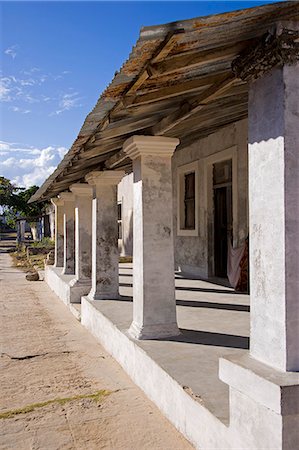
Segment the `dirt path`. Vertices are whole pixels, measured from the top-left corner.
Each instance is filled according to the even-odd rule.
[[[28,449],[61,449],[160,450],[189,450],[193,448],[169,423],[156,408],[131,381],[120,367],[79,323],[49,289],[44,282],[26,282],[24,273],[11,267],[11,259],[0,242],[0,265],[1,367],[1,392],[0,417],[5,412],[11,412],[10,418],[0,418],[0,448],[17,450]],[[21,413],[16,414],[16,409],[22,409]]]

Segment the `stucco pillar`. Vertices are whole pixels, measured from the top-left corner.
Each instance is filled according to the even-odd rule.
[[[86,183],[73,184],[70,188],[75,197],[74,203],[75,209],[75,276],[76,282],[87,285],[91,287],[91,273],[92,235],[92,198],[93,190],[91,186]]]
[[[269,365],[285,371],[299,371],[299,190],[299,61],[297,64],[274,68],[269,73],[249,83],[249,193],[250,229],[250,265],[251,319],[250,352],[253,357]]]
[[[238,76],[249,83],[248,125],[249,129],[249,221],[251,322],[249,355],[235,356],[221,358],[219,374],[221,380],[229,385],[230,395],[230,428],[234,436],[234,445],[240,448],[255,448],[289,450],[298,447],[299,391],[299,215],[299,23],[281,23],[250,51],[241,56],[233,63],[233,68]]]
[[[124,171],[94,171],[86,176],[86,180],[93,188],[92,215],[92,286],[89,294],[89,298],[94,300],[107,299],[116,299],[119,295],[119,265],[117,207],[117,186],[121,179],[124,175]]]
[[[54,267],[63,267],[64,257],[64,200],[57,198],[52,198],[51,201],[54,206],[55,210],[55,223],[54,227],[55,249],[55,260]]]
[[[126,141],[123,147],[125,153],[133,160],[134,182],[133,188],[134,202],[133,229],[133,320],[130,330],[130,334],[137,339],[163,338],[178,335],[179,331],[177,324],[176,313],[174,267],[173,220],[171,157],[179,141],[178,139],[152,136],[134,136]]]
[[[250,349],[252,356],[267,364],[282,370],[299,371],[299,190],[299,63],[297,65],[274,69],[266,76],[250,83],[249,96],[249,182],[250,234],[251,347]]]
[[[74,217],[74,195],[69,192],[63,192],[59,194],[59,198],[64,201],[63,221],[64,231],[64,249],[63,274],[75,274],[75,252]]]

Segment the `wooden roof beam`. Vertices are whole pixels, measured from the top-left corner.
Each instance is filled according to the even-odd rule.
[[[122,150],[121,150],[114,155],[113,155],[106,161],[105,166],[108,169],[112,169],[127,159],[128,159],[128,155]]]
[[[180,34],[181,34],[185,31],[183,29],[179,29],[168,33],[168,34],[151,59],[146,66],[140,73],[132,84],[126,92],[125,95],[127,95],[138,90],[146,80],[148,78],[151,76],[151,72],[149,72],[148,68],[152,63],[157,63],[165,58],[170,52],[176,43]]]
[[[170,74],[179,71],[193,68],[205,64],[212,63],[236,56],[249,45],[252,45],[253,40],[247,40],[245,41],[240,41],[236,43],[206,50],[199,50],[180,54],[160,62],[151,65],[148,69],[152,77],[156,77],[160,75]]]
[[[121,147],[123,141],[120,137],[113,139],[112,140],[104,143],[100,141],[98,146],[96,139],[93,146],[86,146],[84,151],[80,155],[80,159],[89,159],[94,157],[97,156],[109,153],[109,152]]]
[[[126,119],[113,123],[113,125],[104,131],[96,134],[96,138],[101,140],[102,143],[106,140],[117,137],[127,134],[136,132],[145,128],[151,127],[157,120],[157,116],[152,115],[147,117],[137,120],[133,117],[128,119]]]
[[[207,87],[223,78],[223,72],[220,74],[206,76],[196,79],[189,80],[181,83],[177,83],[171,86],[165,87],[148,93],[135,96],[129,96],[124,99],[124,105],[128,108],[130,108],[141,105],[161,101],[173,97],[191,93],[197,92],[204,88]]]
[[[236,77],[231,73],[220,81],[214,84],[210,87],[205,90],[195,101],[191,102],[183,102],[174,113],[172,113],[165,117],[154,126],[153,126],[151,130],[153,135],[162,135],[173,128],[180,123],[190,117],[194,114],[200,111],[207,104],[219,96],[226,90],[236,81]]]
[[[176,44],[181,34],[182,34],[186,31],[182,28],[169,32],[164,41],[161,47],[153,57],[150,62],[149,65],[155,63],[157,63],[167,57],[167,56],[171,51]]]
[[[141,71],[135,79],[129,86],[122,97],[105,116],[101,121],[97,129],[99,131],[104,130],[108,127],[111,122],[111,118],[114,111],[116,111],[123,106],[123,98],[127,95],[129,95],[137,91],[147,79],[151,76],[151,72],[149,72],[149,68],[153,62],[158,62],[167,56],[172,49],[176,43],[179,37],[185,31],[182,29],[176,29],[167,34],[165,38],[161,44],[154,53],[151,59]],[[90,143],[92,138],[92,137],[88,139]]]

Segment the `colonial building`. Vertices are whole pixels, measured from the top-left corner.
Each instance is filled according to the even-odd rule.
[[[67,305],[81,304],[81,322],[92,332],[169,419],[199,449],[294,449],[299,447],[299,176],[299,2],[283,2],[250,9],[144,28],[131,54],[86,119],[77,139],[59,166],[33,197],[32,202],[51,198],[55,208],[55,265],[46,267],[46,281]],[[228,285],[227,274],[235,287],[241,275],[240,263],[246,254],[248,239],[250,250],[250,314],[248,295],[236,294]],[[133,264],[119,264],[119,254],[133,256]]]

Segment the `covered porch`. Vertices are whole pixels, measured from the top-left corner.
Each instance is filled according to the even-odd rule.
[[[198,449],[294,449],[298,444],[299,394],[299,353],[298,258],[299,238],[298,169],[299,165],[297,120],[299,112],[298,91],[298,10],[291,5],[280,4],[244,11],[235,17],[225,15],[178,24],[143,31],[140,41],[121,72],[99,101],[101,113],[111,94],[119,96],[99,125],[95,112],[91,113],[83,128],[89,136],[76,142],[62,164],[39,191],[40,198],[52,198],[56,216],[56,245],[55,266],[46,268],[46,279],[53,290],[62,285],[65,303],[81,303],[81,321],[99,340],[135,381],[175,425]],[[211,199],[211,164],[191,170],[198,199],[182,197],[185,210],[187,201],[194,200],[195,212],[187,221],[174,213],[179,203],[173,189],[173,160],[186,153],[218,162],[219,150],[213,152],[209,147],[219,130],[224,130],[217,142],[225,155],[232,154],[232,166],[238,166],[237,176],[248,188],[250,250],[250,315],[248,296],[234,293],[232,289],[200,280],[174,275],[175,236],[189,240],[188,257],[196,246],[195,238],[204,242],[201,252],[206,262],[210,259],[209,246],[213,246],[210,230],[210,211],[204,207]],[[133,265],[119,265],[118,235],[117,187],[125,174],[133,172]],[[232,239],[235,245],[245,238],[237,224],[247,220],[246,187],[233,205]],[[116,92],[133,62],[140,64],[140,71],[120,94]],[[140,58],[150,41],[155,48],[145,65]],[[248,136],[248,169],[240,155]],[[240,134],[239,123],[248,118],[248,135]],[[177,70],[179,74],[175,86],[168,82]],[[229,38],[222,24],[226,20],[232,32]],[[153,82],[167,82],[162,90]],[[277,12],[287,21],[278,23]],[[237,186],[233,170],[231,184]],[[202,272],[208,274],[213,262]],[[176,231],[173,223],[182,220]],[[181,178],[190,173],[189,167]]]
[[[249,296],[244,294],[238,294],[231,288],[196,279],[189,279],[175,275],[177,320],[181,334],[174,338],[151,340],[140,340],[136,343],[146,352],[148,356],[176,381],[189,395],[206,408],[221,421],[225,424],[229,424],[229,387],[219,379],[218,373],[219,357],[230,355],[240,356],[248,352],[249,346]],[[93,308],[103,315],[123,333],[127,336],[133,317],[133,265],[124,263],[119,266],[120,298],[115,300],[90,301],[88,306],[85,302],[83,308]],[[83,323],[89,320],[84,314]]]

